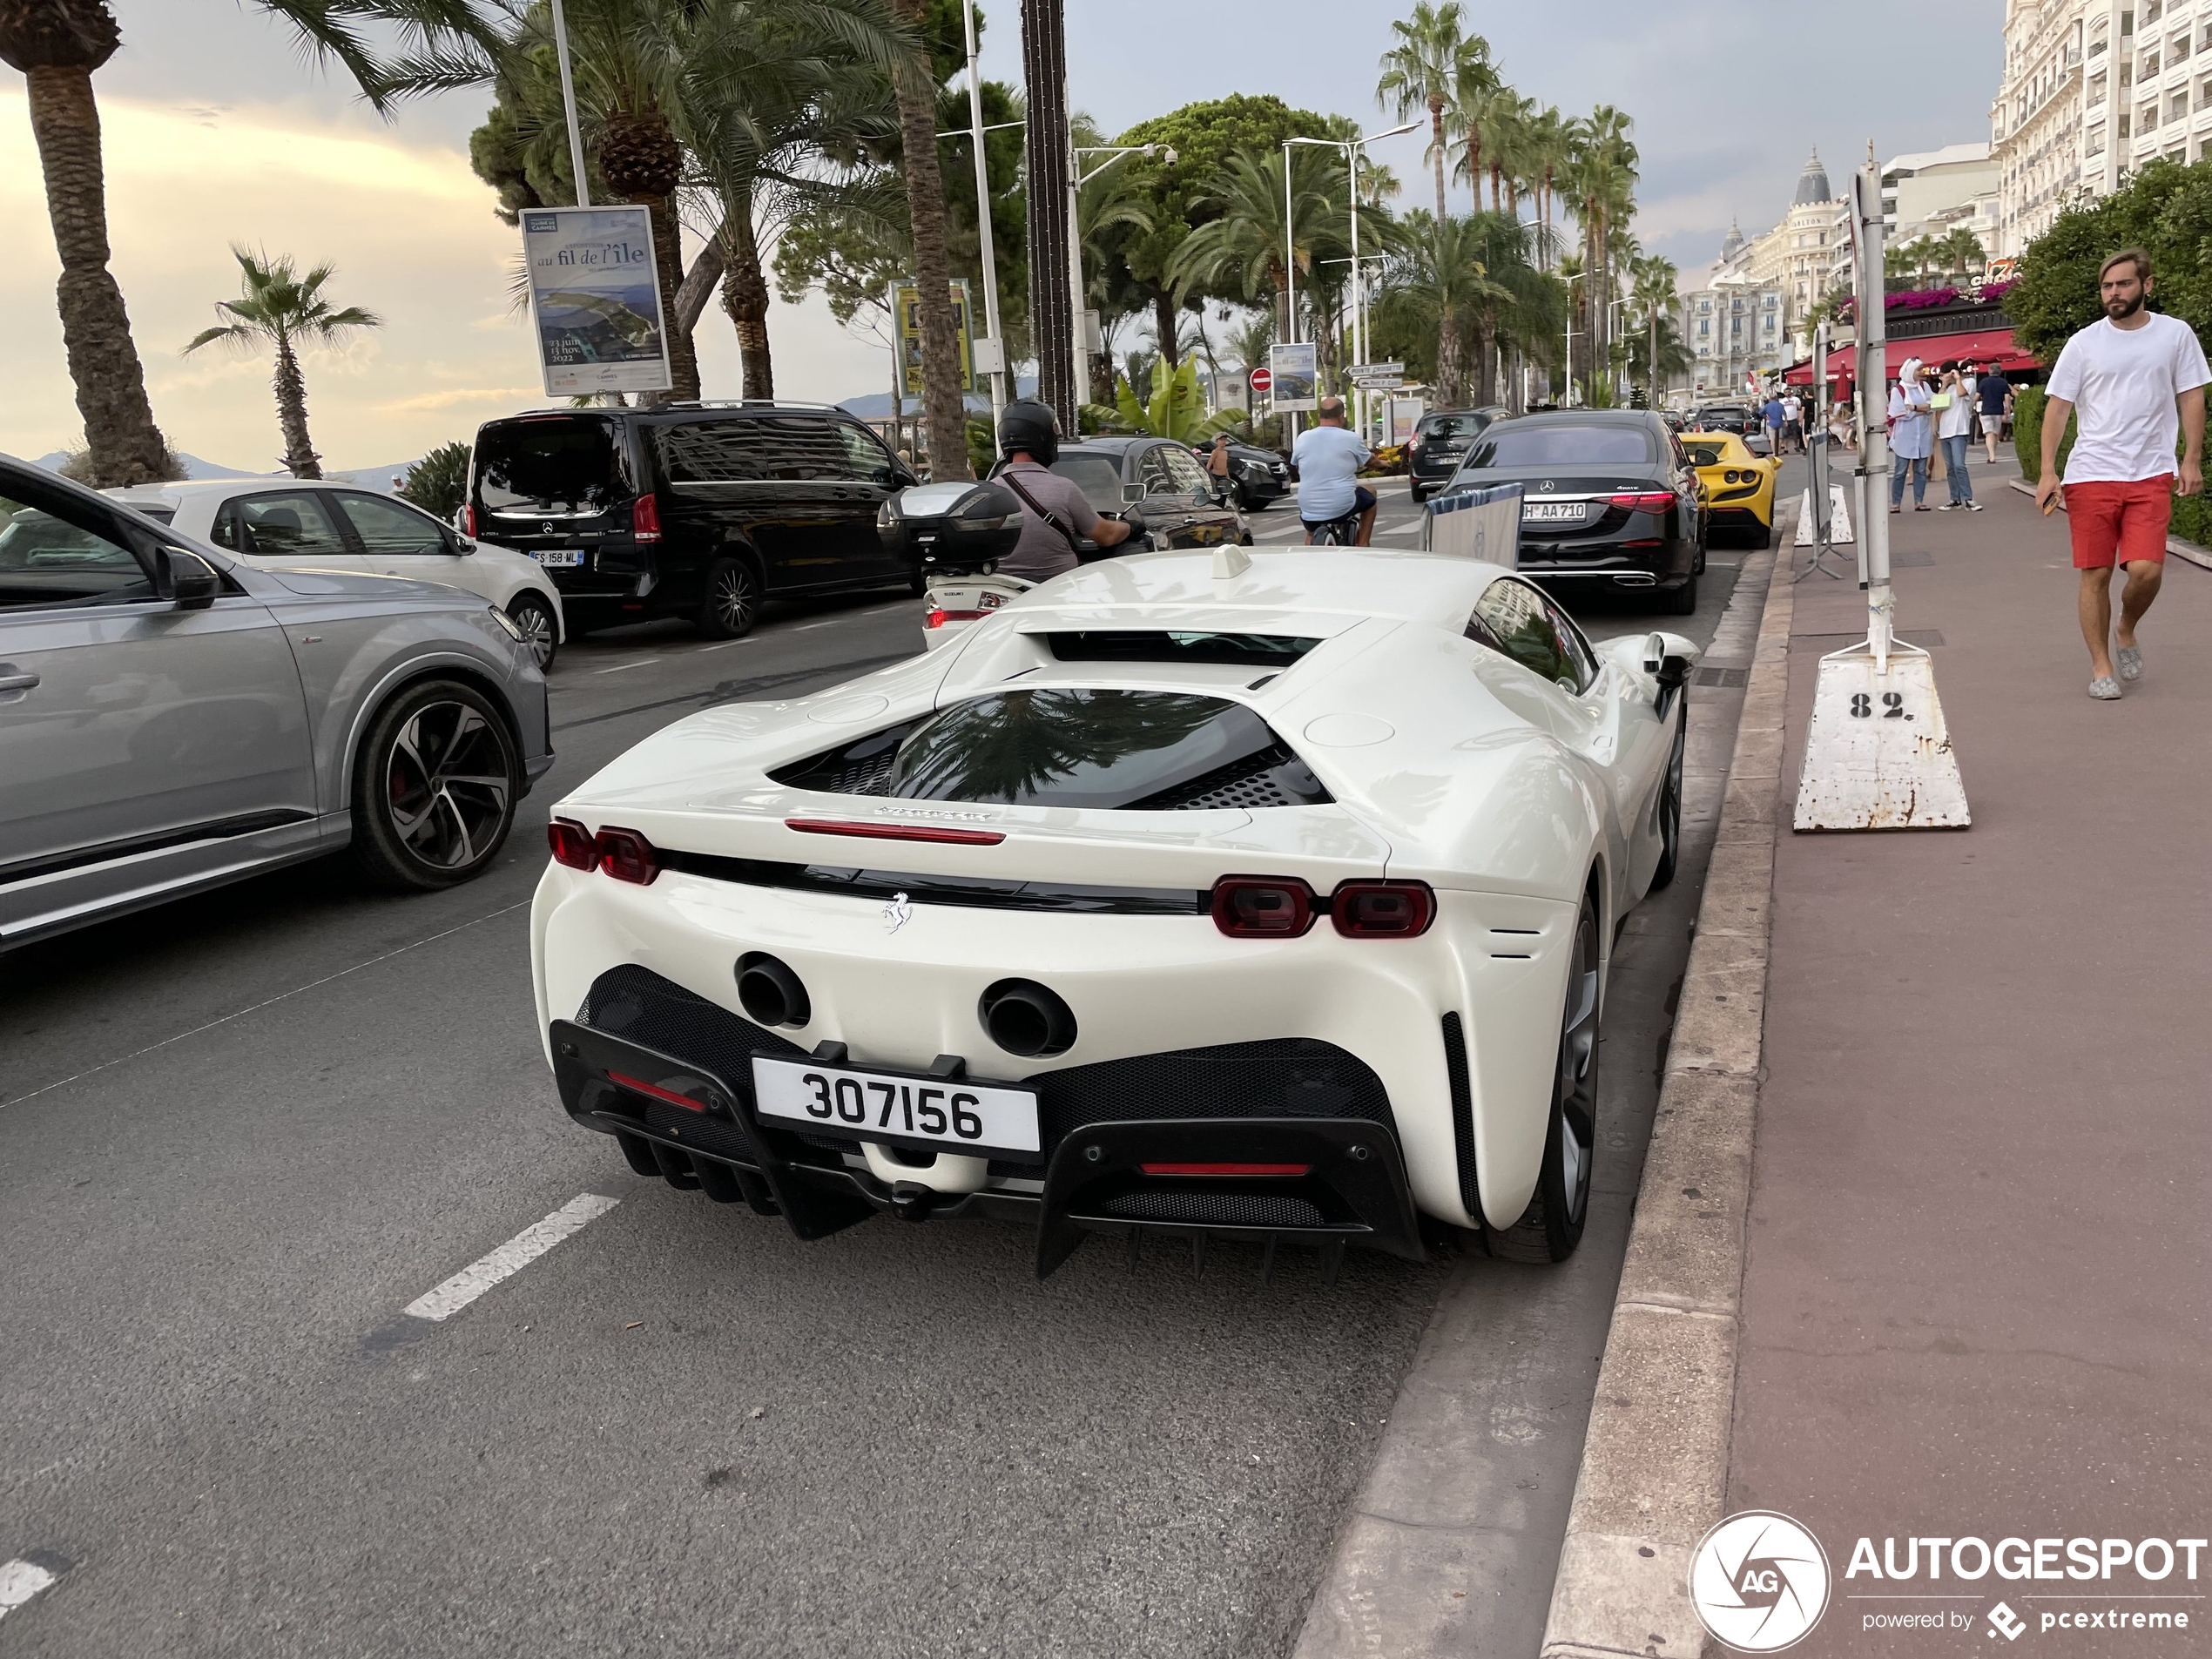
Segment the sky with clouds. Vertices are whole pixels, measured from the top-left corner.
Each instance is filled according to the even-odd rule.
[[[179,354],[238,283],[231,242],[337,264],[334,296],[381,314],[385,327],[307,363],[314,437],[333,469],[408,459],[494,415],[544,402],[528,334],[507,298],[516,239],[467,165],[466,138],[488,102],[481,94],[449,94],[383,123],[340,81],[307,64],[282,30],[233,0],[111,0],[125,44],[96,78],[104,122],[113,269],[124,289],[158,419],[176,447],[240,469],[273,469],[280,452],[266,361]],[[1468,4],[1467,13],[1518,91],[1572,113],[1609,102],[1630,114],[1642,158],[1636,234],[1690,273],[1711,258],[1733,215],[1754,235],[1778,217],[1813,145],[1837,178],[1857,160],[1984,138],[2001,67],[2003,0],[1867,0],[1849,8],[1694,0],[1572,0],[1571,5]],[[1071,99],[1111,132],[1177,105],[1233,91],[1275,92],[1295,105],[1390,125],[1372,99],[1373,66],[1409,6],[1388,0],[1067,0]],[[52,294],[57,272],[19,77],[0,68],[0,215],[20,233],[0,271],[1,357],[10,395],[0,408],[0,451],[35,457],[79,435]],[[770,321],[780,392],[827,401],[875,392],[888,381],[888,357],[879,341],[840,329],[819,301],[791,308],[777,302]],[[710,308],[697,333],[707,396],[738,395],[738,355],[725,319]],[[1019,80],[1017,0],[985,0],[984,73]],[[1425,138],[1412,134],[1374,148],[1420,200]]]

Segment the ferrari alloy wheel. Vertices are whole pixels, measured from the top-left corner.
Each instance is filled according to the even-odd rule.
[[[517,597],[507,613],[522,632],[541,673],[550,670],[558,648],[558,629],[552,612],[543,598],[529,593]]]
[[[522,783],[516,743],[500,711],[475,688],[451,681],[429,681],[408,688],[378,714],[359,753],[352,806],[354,855],[370,876],[386,886],[424,889],[452,886],[476,875],[488,867],[507,838]]]
[[[1526,1211],[1511,1228],[1488,1235],[1492,1254],[1512,1260],[1557,1263],[1569,1258],[1579,1244],[1587,1221],[1594,1156],[1598,1077],[1599,977],[1598,927],[1594,900],[1585,895],[1572,948],[1544,1155],[1534,1195]]]
[[[1686,736],[1686,704],[1678,699],[1675,733],[1660,796],[1658,827],[1662,848],[1649,887],[1654,892],[1669,886],[1678,869],[1681,843]]]
[[[698,624],[702,632],[715,639],[736,638],[750,631],[758,618],[760,598],[759,581],[749,562],[738,556],[725,556],[715,561],[707,570]]]

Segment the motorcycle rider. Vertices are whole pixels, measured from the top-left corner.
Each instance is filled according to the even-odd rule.
[[[1012,553],[999,562],[998,573],[1037,583],[1078,567],[1076,539],[1087,536],[1103,548],[1122,544],[1136,529],[1128,520],[1101,517],[1076,482],[1048,469],[1058,454],[1062,429],[1053,408],[1035,399],[1021,399],[1007,404],[1001,420],[998,447],[1005,462],[995,480],[1007,486],[1022,503],[1022,535]]]
[[[1309,546],[1318,529],[1356,513],[1358,522],[1355,546],[1370,545],[1378,501],[1372,491],[1357,482],[1357,475],[1370,459],[1370,452],[1359,437],[1346,429],[1344,401],[1333,395],[1323,398],[1316,407],[1316,424],[1297,438],[1291,464],[1298,477],[1298,505]]]

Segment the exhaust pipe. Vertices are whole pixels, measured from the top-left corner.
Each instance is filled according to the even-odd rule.
[[[1649,588],[1656,585],[1656,578],[1651,575],[1642,573],[1623,573],[1615,575],[1612,578],[1616,586],[1636,588]]]
[[[1076,1041],[1078,1028],[1071,1009],[1058,995],[1034,981],[1010,979],[991,985],[979,1001],[979,1019],[993,1042],[1007,1053],[1028,1058],[1053,1056],[1066,1052]]]
[[[786,964],[766,953],[752,952],[742,956],[737,964],[736,977],[738,998],[745,1014],[757,1023],[767,1027],[804,1027],[811,1018],[811,1003],[802,982]]]

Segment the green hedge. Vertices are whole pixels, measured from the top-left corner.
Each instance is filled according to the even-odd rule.
[[[2016,397],[2013,422],[2016,455],[2023,477],[2033,485],[2040,479],[2040,427],[2048,394],[2040,387],[2021,388]],[[2212,546],[2212,500],[2202,494],[2192,497],[2175,496],[2170,529],[2173,535],[2199,545]],[[2061,474],[2076,435],[2074,422],[2070,419],[2068,431],[2060,444],[2058,459]]]

